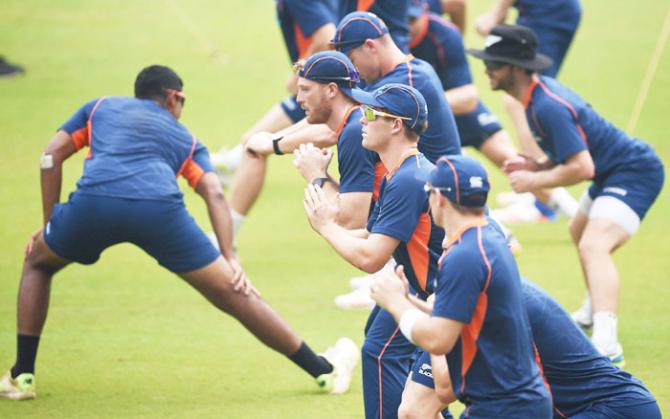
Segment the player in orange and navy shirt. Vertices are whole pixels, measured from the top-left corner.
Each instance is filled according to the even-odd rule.
[[[370,94],[357,89],[352,91],[352,97],[363,105],[363,147],[376,152],[386,167],[392,168],[382,181],[379,196],[366,229],[345,229],[336,223],[336,205],[328,199],[321,188],[309,184],[305,197],[305,206],[311,224],[346,261],[369,273],[376,272],[392,257],[404,265],[413,292],[422,298],[432,293],[443,232],[433,224],[429,211],[428,198],[420,178],[423,173],[431,170],[434,166],[417,150],[417,142],[427,123],[427,108],[425,100],[419,91],[409,86],[400,84],[387,84]],[[398,326],[389,312],[376,306],[368,320],[362,354],[364,403],[366,418],[395,418],[405,383],[416,347],[399,333]]]
[[[285,355],[315,378],[323,390],[334,392],[345,392],[357,355],[354,342],[341,340],[330,354],[331,358],[346,357],[350,362],[317,356],[276,312],[261,299],[236,261],[232,251],[229,214],[217,176],[212,172],[206,148],[179,122],[185,99],[182,80],[172,69],[162,66],[150,66],[140,72],[135,82],[135,97],[112,97],[97,99],[86,104],[59,129],[41,159],[42,196],[45,226],[33,236],[27,248],[18,301],[18,346],[16,363],[0,381],[0,396],[17,400],[34,398],[34,366],[38,344],[47,313],[51,280],[54,274],[71,263],[94,264],[105,249],[119,243],[132,243],[156,259],[158,263],[182,278],[220,309],[232,315],[265,344]],[[206,203],[211,221],[223,254],[216,249],[186,210],[177,182],[178,176],[184,176]],[[82,177],[66,203],[58,204],[61,187],[62,162],[84,147],[89,147]]]

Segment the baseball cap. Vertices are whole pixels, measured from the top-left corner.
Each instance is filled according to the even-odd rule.
[[[337,84],[342,92],[348,96],[352,96],[352,88],[356,87],[360,80],[357,70],[347,56],[342,53],[335,51],[323,51],[315,54],[308,58],[303,67],[299,72],[298,76],[306,79],[325,84],[333,82]]]
[[[467,207],[483,207],[486,203],[488,192],[490,188],[487,172],[481,163],[473,158],[461,155],[449,155],[441,157],[436,163],[436,166],[423,180],[427,181],[430,185],[439,190],[447,199],[456,204]]]
[[[361,45],[368,39],[375,39],[389,33],[387,26],[378,16],[370,12],[352,12],[344,17],[338,25],[334,36],[330,43],[336,50],[345,53],[345,54]]]
[[[468,49],[467,52],[474,57],[487,61],[498,61],[528,69],[534,71],[541,71],[551,66],[553,62],[549,57],[543,54],[537,53],[538,40],[536,34],[529,28],[523,26],[502,24],[494,27],[486,39],[485,44],[486,46],[484,50],[472,49]]]
[[[410,0],[408,8],[408,17],[413,18],[417,18],[423,15],[426,9],[425,8],[425,0]]]
[[[382,86],[371,93],[358,89],[352,90],[352,98],[356,101],[364,105],[379,109],[384,109],[394,115],[406,118],[405,125],[413,131],[420,134],[420,130],[424,127],[427,121],[428,110],[425,100],[421,93],[413,87],[407,85],[395,83],[391,83]]]

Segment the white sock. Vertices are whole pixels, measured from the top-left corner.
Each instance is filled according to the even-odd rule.
[[[569,218],[573,218],[578,209],[578,203],[576,199],[563,187],[553,189],[550,195],[549,202],[550,206],[557,208],[558,210]]]
[[[594,344],[600,351],[609,352],[613,351],[618,341],[617,336],[617,316],[615,313],[608,311],[598,311],[593,314],[593,328],[592,341]]]
[[[231,216],[233,228],[233,238],[234,240],[237,236],[240,229],[246,217],[232,209],[230,209]]]

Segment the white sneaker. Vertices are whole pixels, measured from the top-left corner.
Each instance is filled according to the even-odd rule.
[[[229,149],[224,147],[217,152],[210,154],[210,160],[216,171],[223,186],[228,186],[232,183],[233,175],[240,165],[243,154],[243,146],[239,144],[231,149]]]
[[[503,208],[496,209],[491,211],[490,214],[503,223],[508,225],[519,224],[531,224],[546,221],[546,219],[536,207],[533,202],[520,201]]]
[[[358,362],[360,355],[357,345],[349,338],[343,337],[338,340],[333,347],[331,347],[325,352],[320,355],[330,362],[333,367],[333,371],[328,374],[323,374],[316,378],[316,381],[321,390],[330,394],[341,394],[347,392],[350,386],[353,371]]]
[[[361,288],[371,288],[375,282],[377,277],[376,278],[376,274],[371,274],[363,276],[353,277],[350,279],[349,284],[351,289],[354,290]]]
[[[583,301],[579,309],[571,313],[571,317],[576,324],[582,328],[591,328],[593,325],[593,316],[590,299],[588,295]]]
[[[604,356],[608,357],[614,366],[621,368],[625,367],[625,360],[622,345],[617,342],[606,347],[601,347],[595,342],[593,342],[594,345],[599,352]]]
[[[519,202],[526,202],[531,203],[535,201],[535,196],[531,193],[517,193],[510,191],[506,192],[501,192],[496,195],[496,200],[500,205],[504,207],[515,204]]]
[[[341,309],[349,310],[350,309],[371,309],[376,304],[370,295],[370,287],[363,287],[354,290],[347,294],[337,296],[334,301],[336,306]]]
[[[0,397],[15,400],[27,400],[36,398],[35,383],[35,376],[31,373],[24,373],[19,375],[15,378],[11,378],[11,371],[7,371],[0,379]]]

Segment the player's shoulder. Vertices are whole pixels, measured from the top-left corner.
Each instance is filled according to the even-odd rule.
[[[459,30],[454,24],[440,16],[434,13],[428,13],[429,27],[429,31],[436,34],[448,36],[449,38],[460,39],[462,38],[461,34]]]

